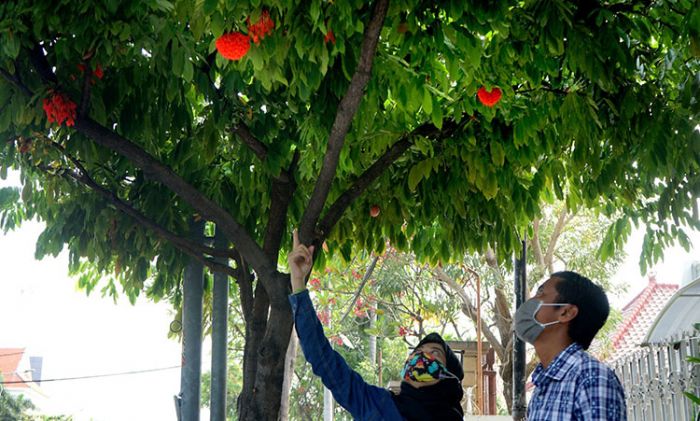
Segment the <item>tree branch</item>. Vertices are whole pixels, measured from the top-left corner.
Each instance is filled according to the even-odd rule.
[[[75,129],[100,145],[110,149],[124,156],[144,172],[146,176],[162,183],[180,197],[193,208],[203,217],[214,222],[223,229],[226,235],[234,244],[260,275],[262,279],[267,279],[265,275],[273,273],[274,269],[260,247],[248,234],[243,227],[220,206],[207,197],[168,167],[157,160],[137,145],[102,126],[88,117],[78,117],[75,123]]]
[[[11,84],[18,88],[21,91],[30,97],[33,96],[33,92],[25,85],[22,82],[19,77],[11,74],[4,69],[0,68],[0,75]]]
[[[134,165],[144,171],[145,175],[163,184],[180,197],[203,217],[214,222],[219,227],[223,229],[227,237],[242,254],[246,260],[258,274],[260,279],[264,282],[270,282],[276,270],[257,243],[235,219],[219,205],[207,197],[167,166],[156,159],[136,144],[99,124],[87,116],[77,116],[74,128],[98,144],[114,151],[125,157]],[[56,83],[56,78],[52,71],[44,54],[42,46],[36,45],[30,52],[31,61],[45,83]]]
[[[352,121],[358,109],[366,86],[370,79],[372,66],[381,30],[388,8],[389,0],[377,0],[369,23],[366,28],[361,48],[359,62],[346,93],[339,104],[335,119],[330,132],[327,149],[323,161],[322,167],[315,185],[314,189],[300,223],[300,239],[303,244],[309,244],[314,240],[316,224],[326,202],[337,168],[340,153]]]
[[[325,214],[318,225],[318,243],[322,243],[345,211],[366,189],[412,145],[415,138],[419,136],[440,140],[451,136],[471,122],[469,118],[462,118],[461,123],[456,123],[452,120],[444,122],[442,129],[439,129],[431,123],[425,123],[400,138],[381,156],[357,178],[349,188],[338,197]]]
[[[531,246],[534,256],[535,260],[540,266],[545,267],[545,262],[540,243],[539,233],[540,229],[540,225],[541,219],[537,217],[533,222],[533,235],[531,241]]]
[[[119,210],[130,216],[138,223],[146,228],[151,230],[158,236],[169,242],[175,247],[184,253],[190,256],[212,270],[212,271],[225,273],[229,275],[233,275],[234,271],[231,267],[218,263],[211,259],[204,257],[200,251],[204,246],[196,245],[170,232],[156,223],[150,220],[127,204],[116,197],[114,193],[100,186],[95,182],[81,170],[80,174],[70,171],[64,171],[62,175],[82,184],[95,191],[107,199]],[[43,166],[38,166],[39,169],[48,173],[50,169]]]
[[[559,215],[553,231],[548,244],[546,253],[544,259],[545,265],[550,275],[553,271],[553,254],[556,248],[558,239],[562,233],[565,226],[566,226],[568,212],[565,207]]]
[[[240,123],[233,128],[232,133],[240,137],[243,141],[255,154],[261,161],[265,161],[267,154],[267,149],[266,145],[259,140],[252,134],[247,126],[242,123]]]
[[[437,266],[433,271],[433,274],[437,280],[446,284],[457,294],[460,299],[462,312],[467,316],[475,323],[477,319],[476,314],[477,310],[474,306],[462,287],[453,279]],[[500,360],[504,362],[505,354],[504,347],[493,333],[482,317],[481,322],[481,328],[482,332],[497,354]]]
[[[342,325],[343,321],[347,318],[353,306],[361,293],[364,286],[371,276],[373,272],[377,262],[380,256],[374,256],[359,286],[340,321],[339,324]]]

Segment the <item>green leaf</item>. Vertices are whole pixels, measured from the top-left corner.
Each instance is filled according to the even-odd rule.
[[[428,88],[424,86],[423,99],[422,106],[425,113],[429,115],[432,113],[433,107],[432,97]]]
[[[494,165],[498,167],[503,167],[505,160],[505,152],[500,142],[494,140],[490,142],[491,155],[491,159]]]

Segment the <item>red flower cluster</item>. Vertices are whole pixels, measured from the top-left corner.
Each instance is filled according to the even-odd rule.
[[[326,44],[330,41],[335,45],[336,42],[333,31],[330,29],[329,28],[326,34],[325,33],[324,42]]]
[[[272,20],[268,11],[267,10],[263,10],[260,18],[257,23],[250,25],[250,18],[247,19],[249,36],[253,41],[256,44],[274,29],[275,25],[274,21]]]
[[[498,87],[494,87],[491,91],[487,91],[485,87],[481,86],[478,90],[477,95],[479,99],[484,105],[488,107],[492,107],[499,102],[502,96],[502,92]]]
[[[328,326],[330,322],[330,311],[326,310],[322,310],[324,311],[317,312],[317,316],[320,321],[324,326]]]
[[[43,98],[43,108],[47,116],[48,121],[51,123],[63,124],[64,120],[67,126],[73,126],[75,122],[77,105],[62,93],[54,93],[48,98]]]
[[[400,326],[398,330],[399,337],[400,336],[404,337],[408,334],[408,330],[406,327],[402,326]]]
[[[361,298],[358,298],[355,304],[354,313],[356,317],[363,318],[367,317],[367,308]]]
[[[216,47],[220,54],[224,57],[231,60],[238,60],[246,55],[250,48],[250,37],[239,32],[234,32],[232,33],[228,33],[223,35],[216,40]]]
[[[320,282],[319,278],[312,278],[309,282],[309,283],[313,289],[319,289],[321,285]]]
[[[104,75],[103,69],[99,63],[96,67],[92,74],[98,78],[98,79],[102,79]],[[77,65],[78,70],[82,73],[85,72],[85,68],[86,69],[84,64],[81,63]]]
[[[343,340],[342,339],[339,335],[335,335],[330,338],[331,343],[333,343],[339,346],[343,346],[344,344]]]

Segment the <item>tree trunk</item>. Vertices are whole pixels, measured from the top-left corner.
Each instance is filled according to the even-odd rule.
[[[297,354],[297,349],[298,340],[295,332],[293,330],[285,358],[285,369],[283,387],[281,401],[279,421],[289,421],[290,403],[290,399],[293,376],[294,376],[294,367]]]
[[[291,308],[287,300],[287,295],[289,291],[289,276],[279,273],[274,273],[272,283],[280,286],[279,290],[275,290],[273,297],[268,297],[262,286],[256,288],[255,307],[253,311],[253,319],[246,327],[246,346],[244,352],[244,376],[243,380],[244,388],[238,400],[239,420],[246,421],[275,420],[279,417],[285,364],[285,357],[293,325]],[[260,305],[259,298],[265,293],[267,307]]]

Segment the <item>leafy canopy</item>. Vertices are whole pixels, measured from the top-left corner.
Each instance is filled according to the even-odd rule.
[[[370,78],[344,141],[331,184],[325,211],[378,164],[381,171],[358,191],[339,217],[316,226],[330,249],[349,257],[354,247],[382,252],[387,242],[433,263],[490,245],[506,257],[540,212],[540,202],[561,198],[570,209],[593,207],[608,215],[621,208],[625,214],[611,229],[602,250],[605,257],[621,247],[632,223],[651,222],[645,242],[645,263],[659,258],[662,248],[673,239],[688,243],[680,225],[698,226],[697,205],[700,136],[698,129],[700,77],[698,56],[700,11],[697,1],[617,2],[567,1],[431,2],[404,0],[390,3],[377,46]],[[84,273],[83,286],[91,288],[101,273],[112,273],[132,297],[145,287],[156,298],[172,289],[182,267],[181,250],[141,226],[113,205],[116,197],[162,228],[184,236],[189,218],[204,208],[161,184],[143,161],[115,151],[135,144],[229,213],[259,245],[277,193],[270,184],[289,169],[297,184],[285,226],[298,225],[316,183],[335,119],[345,111],[337,108],[362,57],[363,36],[373,8],[364,1],[169,1],[165,0],[17,1],[0,4],[0,173],[14,167],[22,170],[23,189],[19,192],[0,191],[1,225],[9,230],[26,218],[39,217],[48,223],[37,245],[38,257],[69,247],[72,269]],[[223,33],[244,32],[267,11],[275,27],[239,60],[229,61],[216,52],[216,41]],[[43,100],[61,93],[78,105],[75,127],[48,122]],[[88,128],[88,119],[127,142],[108,148]],[[475,94],[480,87],[501,89],[503,98],[491,108],[480,103]],[[378,218],[368,215],[372,204],[381,208]],[[392,146],[404,150],[389,159]]]

